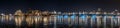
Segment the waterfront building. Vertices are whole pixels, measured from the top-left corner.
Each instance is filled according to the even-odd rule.
[[[12,14],[7,15],[9,14],[1,14],[0,17],[0,21],[3,22],[9,22],[14,20],[16,25],[18,26],[22,26],[21,25],[26,23],[27,25],[30,26],[36,25],[34,26],[40,25],[44,25],[45,26],[50,25],[54,25],[55,26],[63,24],[69,26],[69,27],[72,26],[78,26],[76,25],[83,26],[89,26],[87,25],[91,26],[91,27],[92,28],[92,27],[93,26],[97,26],[97,27],[101,26],[105,28],[107,27],[111,27],[118,26],[120,25],[120,20],[119,22],[120,18],[119,20],[120,12],[119,14],[118,10],[116,10],[112,12],[108,12],[104,11],[106,12],[102,11],[99,7],[98,11],[94,11],[94,10],[90,12],[82,11],[84,12],[79,11],[81,12],[62,12],[64,13],[54,11],[52,12],[46,11],[32,10],[27,11],[27,13],[23,13],[21,10],[17,10],[14,15]],[[21,23],[24,22],[25,22],[25,23]]]
[[[1,16],[1,21],[2,23],[5,22],[5,14],[2,13]]]
[[[24,19],[24,12],[23,14],[21,10],[17,10],[14,15],[16,16],[14,16],[15,20],[16,26],[21,26],[22,23]]]

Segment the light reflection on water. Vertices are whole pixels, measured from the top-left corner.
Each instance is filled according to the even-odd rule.
[[[4,16],[3,18],[0,19],[1,20],[1,22],[5,22],[5,23],[13,23],[14,22],[16,26],[20,26],[22,25],[25,24],[25,23],[22,22],[25,21],[27,25],[27,26],[32,26],[32,25],[39,25],[40,23],[43,23],[44,25],[49,25],[49,22],[53,22],[54,25],[54,20],[53,20],[54,18],[50,18],[50,16],[47,17],[41,17],[41,16],[27,16],[27,17],[24,17],[24,16],[17,16],[13,18],[9,18],[7,17],[5,18]],[[89,20],[88,22],[84,22],[87,21],[86,19],[88,19],[87,16],[82,15],[81,17],[78,18],[76,18],[77,16],[67,16],[65,15],[65,16],[57,16],[58,18],[57,19],[58,21],[57,21],[59,25],[59,21],[62,24],[63,23],[63,24],[66,23],[66,25],[71,25],[71,24],[73,25],[78,23],[78,25],[84,25],[86,23],[88,25],[88,22],[90,22]],[[103,19],[102,17],[99,16],[95,18],[93,15],[92,18],[89,19],[93,19],[94,18],[94,20],[97,19],[97,21],[96,21],[98,24],[97,25],[103,25],[103,24],[101,24],[102,22],[101,19]],[[112,19],[111,16],[106,18],[106,17],[104,19],[111,18]],[[115,21],[115,23],[118,24],[116,23],[117,21],[116,21],[117,19],[116,20],[115,19],[113,21]],[[95,21],[92,22],[95,23]],[[72,17],[70,18],[70,17]],[[68,19],[70,19],[68,20]],[[100,19],[98,20],[98,19]],[[41,17],[41,18],[40,18]],[[9,19],[9,20],[8,20]],[[77,21],[78,20],[78,21]]]

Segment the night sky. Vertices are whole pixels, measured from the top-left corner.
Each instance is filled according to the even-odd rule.
[[[65,12],[63,11],[76,11],[74,10],[80,11],[84,11],[82,10],[87,11],[97,10],[97,8],[102,8],[103,11],[111,11],[115,9],[118,9],[119,11],[120,5],[120,0],[0,0],[0,13],[13,13],[17,10],[20,9],[24,12],[30,10],[29,8],[33,9],[33,10],[37,9],[38,10],[46,10],[53,11],[53,10]]]

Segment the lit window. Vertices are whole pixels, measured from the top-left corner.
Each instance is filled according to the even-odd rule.
[[[95,21],[96,17],[96,15],[92,15],[91,19],[93,20],[91,21]]]
[[[67,19],[68,17],[68,15],[65,15],[64,18]]]
[[[116,16],[112,16],[112,19],[116,19]]]
[[[95,19],[96,17],[96,15],[92,15],[92,17],[90,18]]]
[[[81,17],[84,21],[86,19],[86,15],[82,15]]]
[[[75,15],[72,15],[71,18],[72,19],[74,20],[75,19]]]
[[[57,16],[58,19],[61,19],[63,17],[61,16]]]
[[[107,18],[107,16],[104,16],[104,18]]]

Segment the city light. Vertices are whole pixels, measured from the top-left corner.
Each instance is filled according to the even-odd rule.
[[[108,26],[106,25],[110,23],[110,27],[111,25],[112,27],[120,25],[120,20],[119,22],[120,18],[119,20],[120,16],[119,18],[120,14],[111,12],[108,13],[106,12],[101,13],[99,9],[99,12],[94,12],[96,13],[90,12],[84,12],[86,11],[82,12],[73,12],[71,13],[67,12],[63,13],[54,11],[54,14],[53,12],[45,11],[41,12],[43,11],[35,10],[31,11],[28,13],[24,13],[20,10],[18,10],[13,14],[7,14],[1,13],[0,17],[0,21],[1,23],[10,24],[14,23],[15,25],[16,26],[21,27],[19,26],[23,26],[23,24],[29,26],[29,27],[35,25],[35,26],[39,25],[37,26],[41,25],[46,26],[51,25],[55,25],[55,27],[60,24],[61,25],[68,25],[70,28],[71,25],[75,26],[73,25],[78,26],[86,26],[90,24],[91,28],[93,26],[97,26],[98,27],[103,25],[104,27],[105,28]],[[116,14],[118,15],[115,15]]]

